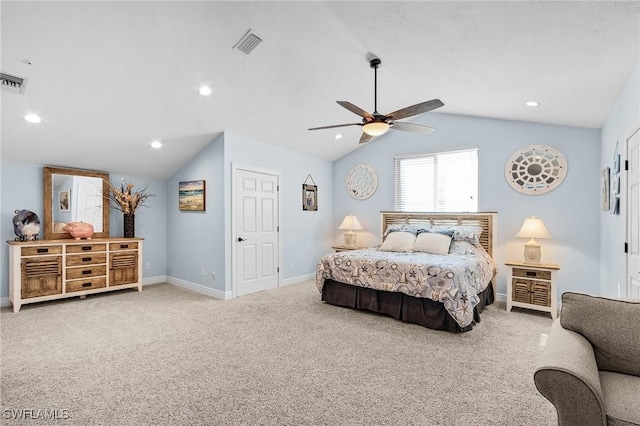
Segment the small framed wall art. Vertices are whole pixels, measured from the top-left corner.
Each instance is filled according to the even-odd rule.
[[[303,211],[317,211],[318,207],[317,186],[314,181],[310,174],[308,174],[307,177],[302,185],[302,203]],[[310,180],[312,184],[307,184]]]
[[[179,182],[179,211],[205,211],[206,189],[206,184],[205,180],[196,180],[194,181],[189,181]]]
[[[317,211],[318,206],[317,199],[317,185],[312,185],[304,184],[302,189],[303,193],[303,210],[308,211]]]
[[[66,189],[68,190],[59,191],[59,210],[63,212],[69,212],[70,210],[70,190]]]
[[[608,167],[602,171],[601,178],[602,207],[602,211],[610,211],[610,168]]]

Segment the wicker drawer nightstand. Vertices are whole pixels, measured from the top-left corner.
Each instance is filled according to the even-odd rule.
[[[504,264],[509,268],[507,295],[507,311],[510,312],[513,306],[542,311],[550,313],[553,319],[557,318],[556,283],[556,271],[560,269],[558,264],[532,264],[514,261],[508,261]]]

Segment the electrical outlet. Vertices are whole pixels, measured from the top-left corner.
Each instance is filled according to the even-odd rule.
[[[150,270],[151,267],[149,262],[146,262],[145,265],[145,270]]]
[[[205,275],[205,268],[203,267],[200,272],[201,276],[204,277]]]
[[[216,278],[216,273],[215,271],[211,271],[211,275],[213,280],[217,279]]]
[[[293,263],[289,263],[289,270],[293,270]]]

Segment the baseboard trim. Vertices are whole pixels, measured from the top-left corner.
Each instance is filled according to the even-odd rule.
[[[306,274],[308,275],[297,276],[299,277],[294,277],[282,280],[280,283],[280,287],[296,284],[310,280],[315,278],[315,274]]]
[[[232,292],[226,292],[214,289],[190,282],[173,277],[166,277],[165,282],[189,290],[212,297],[217,299],[228,300],[232,298]]]
[[[497,301],[502,302],[506,302],[507,300],[507,294],[497,293],[495,299]]]
[[[167,276],[157,276],[155,277],[149,277],[143,278],[142,283],[143,286],[157,284],[163,283],[167,282]]]
[[[9,297],[2,297],[4,298],[0,298],[0,307],[7,307],[11,306],[11,303]]]

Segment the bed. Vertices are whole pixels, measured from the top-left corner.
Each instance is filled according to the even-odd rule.
[[[332,305],[374,312],[433,329],[454,332],[468,332],[479,322],[482,310],[494,301],[495,283],[496,213],[427,213],[381,212],[381,233],[384,242],[379,247],[362,250],[344,251],[325,255],[318,260],[316,268],[316,284],[321,296],[321,300]],[[405,251],[413,244],[415,250]],[[442,238],[447,234],[451,239]]]

